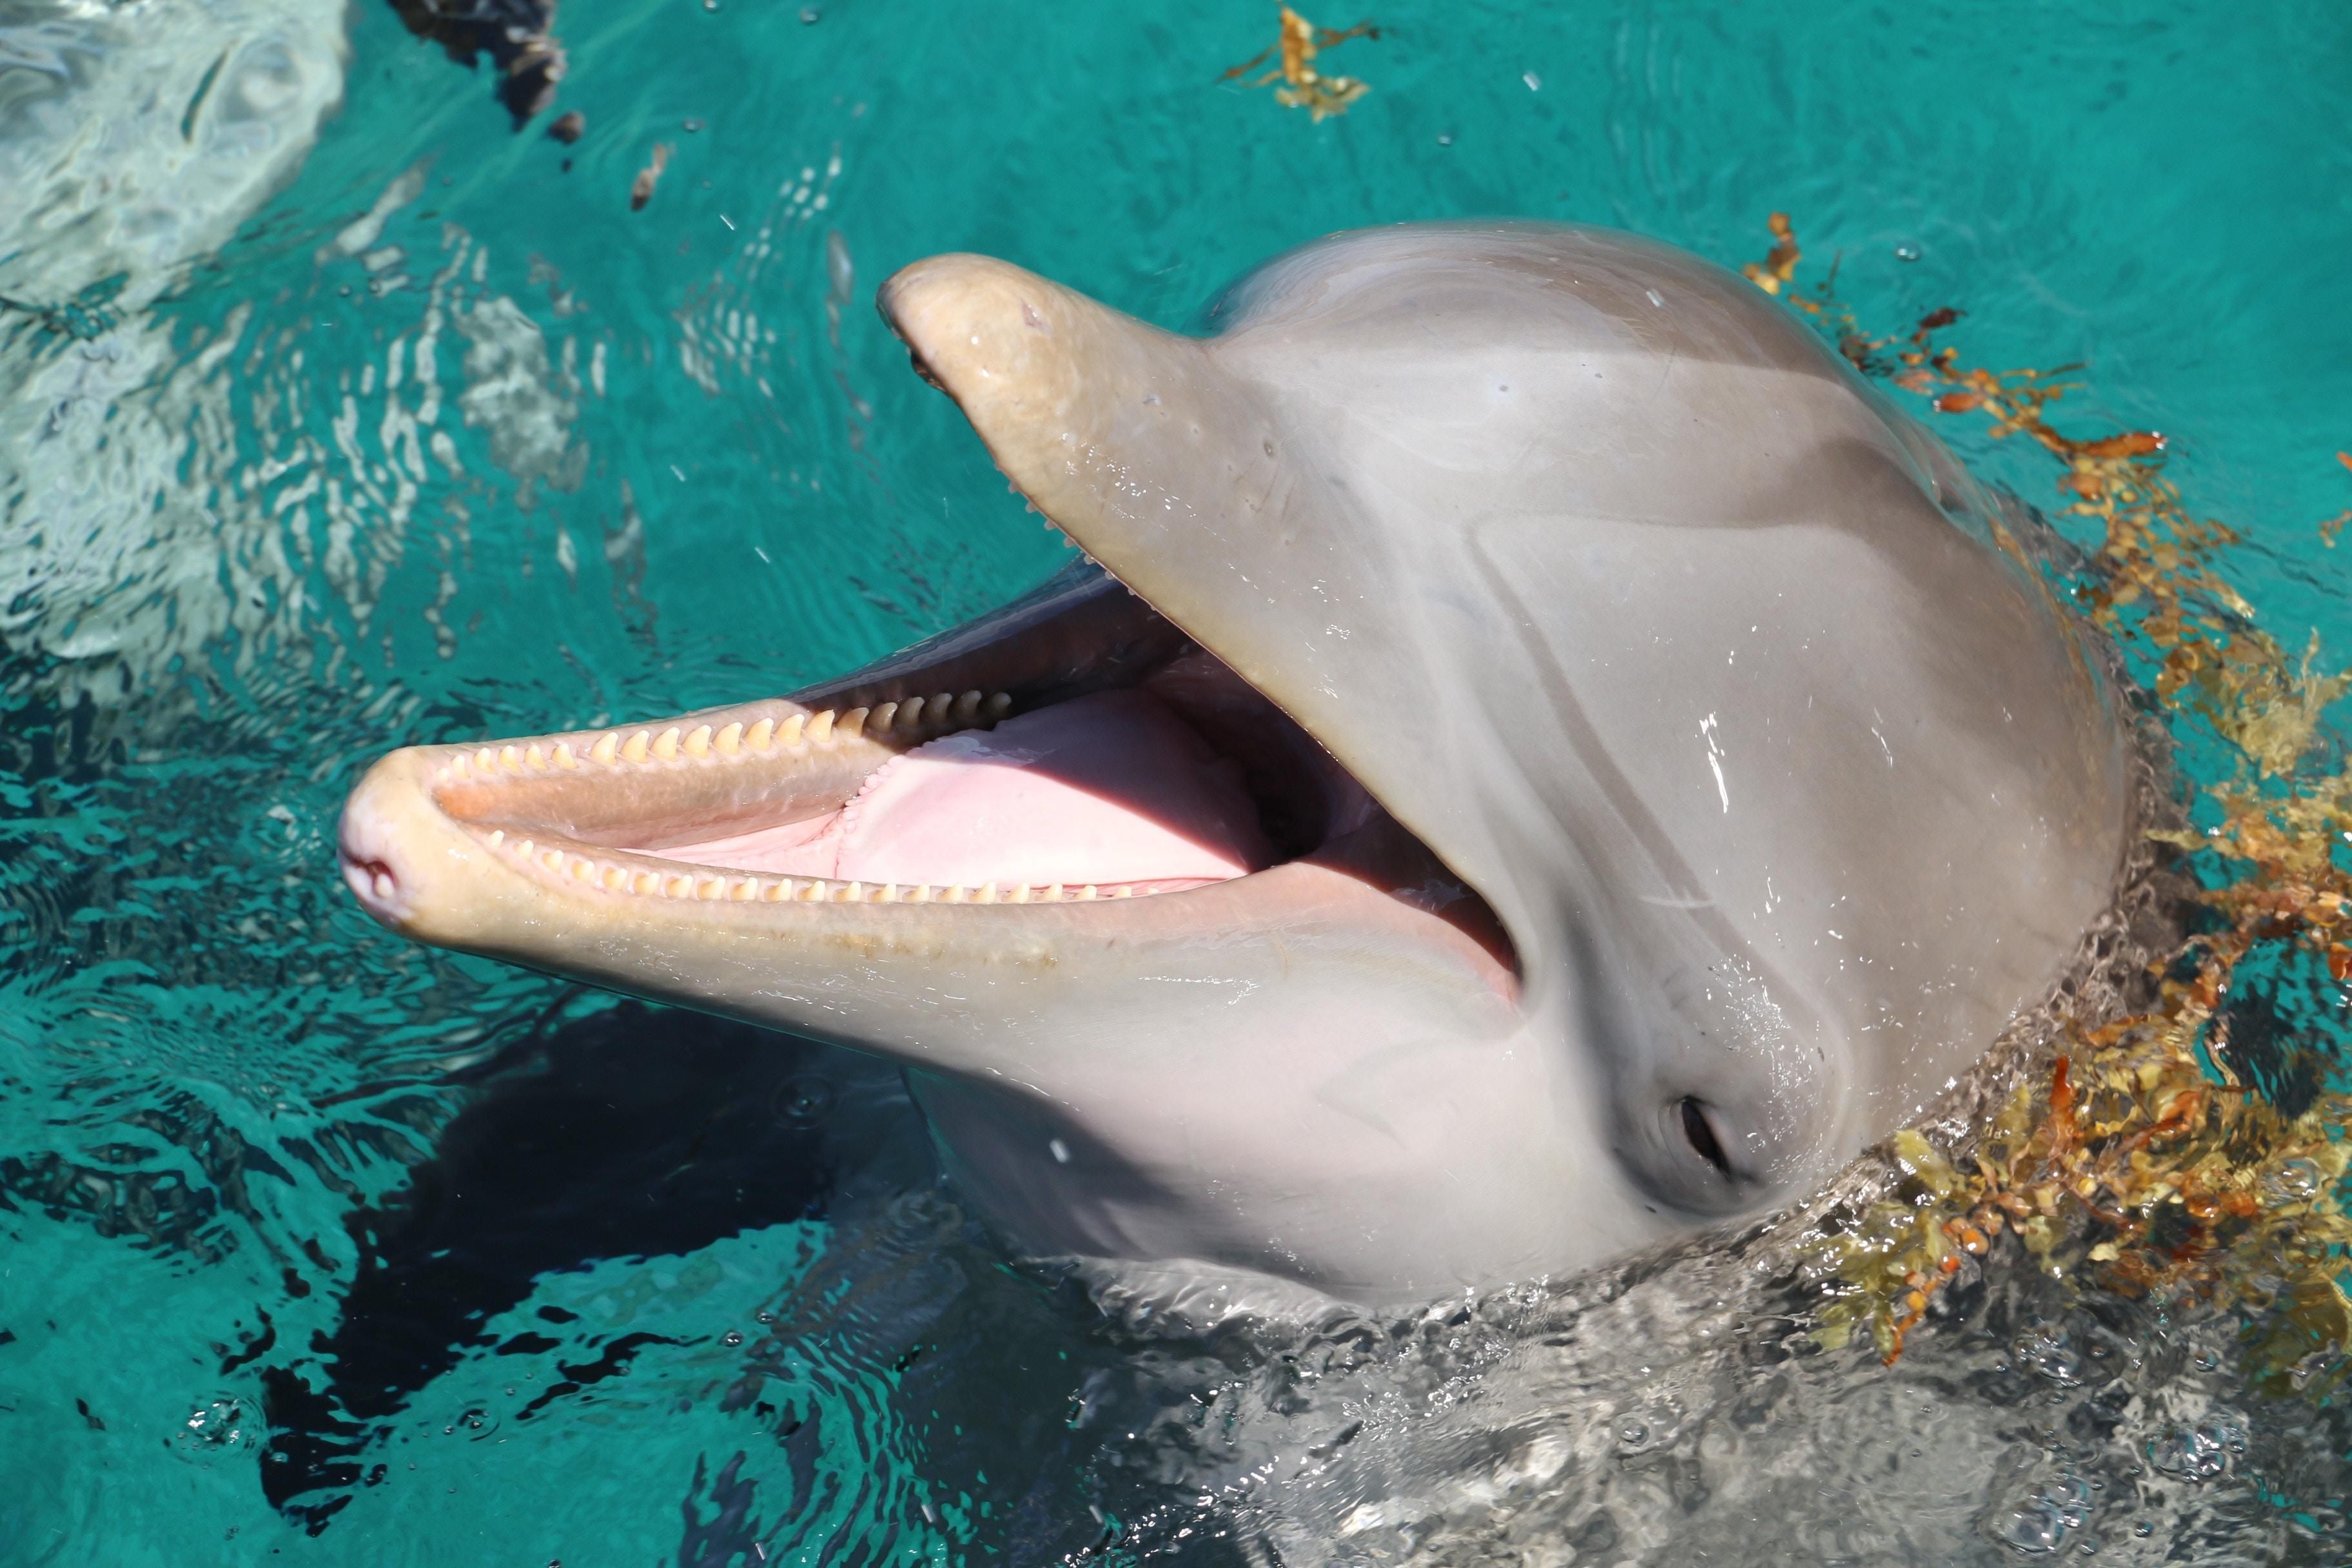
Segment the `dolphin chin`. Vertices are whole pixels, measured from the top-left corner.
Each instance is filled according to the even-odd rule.
[[[340,858],[355,895],[406,935],[875,1051],[905,1064],[953,1180],[1018,1249],[1171,1270],[1250,1271],[1377,1307],[1580,1268],[1800,1196],[1928,1105],[2057,983],[2113,899],[2131,830],[2126,737],[2098,662],[2017,547],[1997,502],[1767,298],[1726,272],[1671,249],[1596,230],[1415,226],[1337,237],[1271,262],[1219,303],[1213,338],[1166,335],[1003,262],[948,256],[901,271],[880,300],[921,374],[957,401],[1013,484],[1093,558],[992,616],[797,695],[614,730],[397,751],[371,770],[345,807]]]

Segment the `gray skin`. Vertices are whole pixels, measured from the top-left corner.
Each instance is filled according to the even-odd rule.
[[[956,255],[910,266],[883,287],[880,307],[926,376],[957,401],[1013,483],[1114,577],[1078,568],[1001,614],[803,695],[681,720],[719,726],[972,686],[1026,707],[1145,676],[1190,642],[1239,675],[1194,710],[1289,785],[1298,858],[1230,883],[1129,900],[1013,904],[763,901],[758,888],[664,898],[606,889],[718,831],[828,808],[908,738],[884,734],[774,760],[455,766],[462,748],[412,748],[379,763],[346,808],[341,855],[362,901],[394,930],[625,990],[842,1042],[903,1061],[956,1184],[1018,1250],[1172,1277],[1239,1269],[1379,1308],[1578,1269],[1801,1195],[1928,1105],[2054,984],[2112,897],[2128,829],[2124,731],[2079,634],[1958,466],[1771,300],[1725,270],[1660,245],[1580,227],[1413,226],[1337,237],[1276,259],[1227,294],[1207,340],[1170,336],[1003,262]],[[486,841],[494,826],[583,856],[554,871]],[[596,732],[540,741],[589,753]]]

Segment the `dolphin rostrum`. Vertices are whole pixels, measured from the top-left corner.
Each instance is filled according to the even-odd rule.
[[[959,254],[907,267],[879,299],[919,373],[955,399],[1013,484],[1092,558],[997,613],[796,696],[604,731],[399,750],[374,765],[344,810],[341,864],[369,911],[414,938],[864,1048],[904,1063],[954,1184],[1024,1254],[1269,1276],[1371,1306],[1570,1271],[1801,1195],[1932,1102],[2055,984],[2113,897],[2129,830],[2128,752],[2113,688],[1979,487],[1780,307],[1728,272],[1655,243],[1572,226],[1410,226],[1334,237],[1273,260],[1223,297],[1206,339],[1164,333],[1006,263]]]

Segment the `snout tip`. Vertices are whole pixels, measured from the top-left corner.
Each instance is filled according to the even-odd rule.
[[[419,751],[405,749],[388,754],[371,768],[345,803],[338,828],[336,851],[339,872],[362,908],[386,928],[407,934],[415,928],[421,879],[414,847],[418,837],[412,830],[420,814],[441,816],[418,776]]]
[[[978,256],[953,253],[910,264],[884,282],[876,300],[883,318],[906,345],[918,373],[955,399],[989,437],[991,419],[1014,408],[1039,418],[1071,394],[1083,367],[1083,329],[1102,309],[1013,264]]]

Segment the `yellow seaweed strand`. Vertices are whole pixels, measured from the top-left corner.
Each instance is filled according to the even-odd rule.
[[[1278,62],[1264,74],[1243,84],[1254,88],[1279,82],[1274,96],[1286,108],[1307,107],[1315,122],[1342,112],[1370,90],[1368,84],[1355,78],[1318,73],[1313,63],[1319,52],[1357,37],[1379,38],[1380,27],[1370,22],[1360,22],[1346,29],[1318,28],[1287,5],[1281,6],[1278,41],[1246,62],[1221,73],[1220,82],[1244,78],[1278,54]]]

